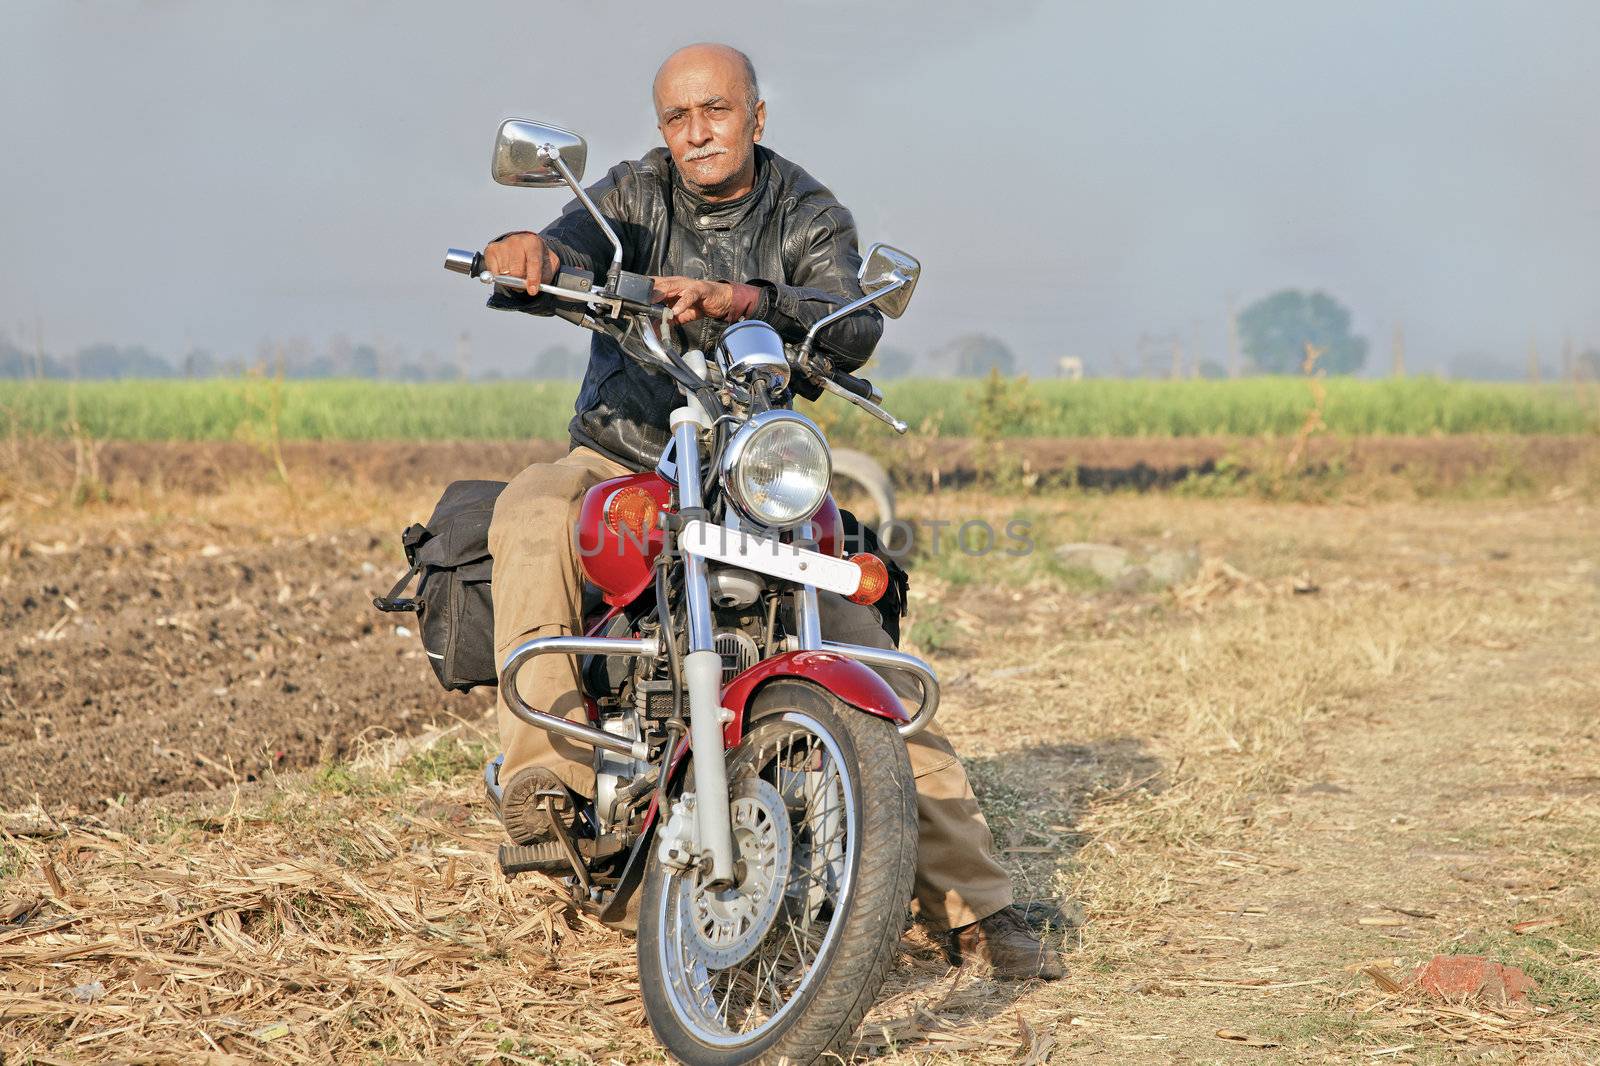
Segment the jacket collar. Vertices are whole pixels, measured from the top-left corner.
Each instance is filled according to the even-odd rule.
[[[694,193],[686,187],[676,166],[668,156],[673,201],[678,215],[697,229],[726,230],[739,227],[759,205],[765,201],[771,185],[771,152],[759,145],[755,145],[756,179],[751,191],[733,200],[713,203]]]

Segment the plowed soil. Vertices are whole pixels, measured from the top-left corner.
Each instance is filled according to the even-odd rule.
[[[414,635],[414,615],[382,615],[371,605],[404,571],[397,531],[425,517],[448,476],[507,476],[550,449],[478,446],[459,456],[451,446],[321,449],[316,455],[293,455],[288,486],[277,479],[270,459],[249,446],[108,445],[98,449],[87,503],[72,505],[72,453],[42,446],[16,457],[0,486],[0,738],[0,809],[31,804],[95,811],[148,796],[212,789],[350,756],[365,743],[484,712],[487,693],[448,694],[434,680]]]
[[[357,529],[318,535],[195,543],[156,528],[110,529],[77,542],[33,543],[0,576],[0,621],[9,637],[0,653],[0,752],[0,806],[20,806],[34,799],[98,809],[107,801],[254,780],[266,770],[308,766],[350,753],[358,738],[414,731],[468,701],[448,702],[416,654],[415,641],[396,637],[394,616],[379,615],[370,604],[397,571],[394,545],[375,531]]]

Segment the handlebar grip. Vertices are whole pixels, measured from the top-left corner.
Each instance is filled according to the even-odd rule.
[[[869,380],[856,377],[844,371],[834,370],[831,375],[834,381],[842,387],[859,397],[875,403],[881,403],[883,398],[881,393]]]
[[[475,277],[483,271],[482,256],[480,252],[452,248],[447,250],[444,262],[445,269],[472,277]]]

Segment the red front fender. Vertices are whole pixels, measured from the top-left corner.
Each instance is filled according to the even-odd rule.
[[[856,660],[828,651],[800,651],[786,653],[763,660],[732,679],[722,691],[722,705],[734,714],[725,728],[725,746],[731,748],[741,740],[747,706],[758,689],[768,682],[781,677],[799,678],[816,684],[851,706],[865,712],[900,723],[908,721],[910,717],[895,692],[879,674]]]

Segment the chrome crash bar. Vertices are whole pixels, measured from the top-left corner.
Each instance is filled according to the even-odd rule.
[[[505,658],[499,677],[499,688],[507,706],[516,717],[529,724],[566,738],[641,760],[649,757],[648,745],[641,741],[636,741],[529,707],[518,691],[516,681],[521,668],[534,657],[548,654],[625,656],[655,658],[661,653],[657,638],[609,638],[574,636],[556,636],[530,639],[517,647]]]
[[[851,658],[871,667],[899,671],[913,675],[918,680],[922,693],[922,703],[909,721],[900,724],[897,728],[902,737],[908,739],[923,731],[933,720],[940,702],[940,688],[936,676],[930,666],[918,657],[894,650],[862,645],[838,643],[824,640],[820,644],[820,650],[831,652]]]

